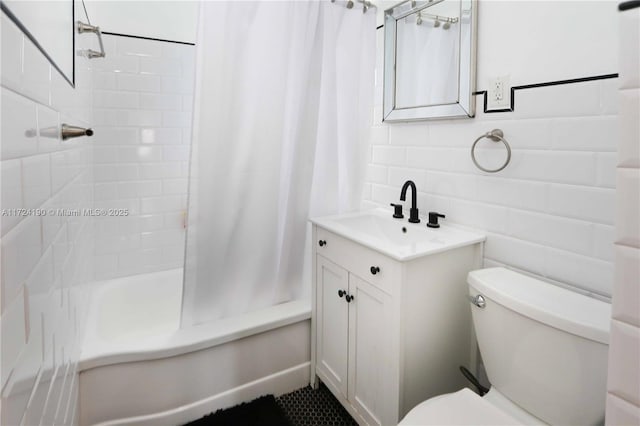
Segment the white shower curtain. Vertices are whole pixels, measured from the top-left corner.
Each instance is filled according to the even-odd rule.
[[[371,123],[375,53],[375,15],[324,1],[254,1],[202,2],[197,46],[198,60],[189,199],[189,218],[182,316],[182,327],[201,323],[304,297],[308,293],[310,278],[304,271],[305,255],[309,248],[307,220],[312,215],[347,211],[358,208],[362,189],[368,134]]]

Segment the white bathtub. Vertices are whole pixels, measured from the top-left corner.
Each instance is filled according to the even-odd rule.
[[[310,358],[310,302],[294,301],[205,325],[179,329],[182,283],[182,269],[167,271],[139,275],[97,283],[92,296],[80,364],[80,424],[116,425],[121,424],[181,424],[200,417],[212,411],[234,405],[266,393],[281,394],[308,385]]]

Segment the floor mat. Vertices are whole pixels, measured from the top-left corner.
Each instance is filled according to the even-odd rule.
[[[239,405],[226,409],[220,410],[187,424],[186,426],[293,426],[280,406],[276,401],[273,395],[266,395],[247,403],[243,403]]]

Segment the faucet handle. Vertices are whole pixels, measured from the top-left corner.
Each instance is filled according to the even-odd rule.
[[[394,207],[394,212],[393,217],[396,218],[403,218],[402,206],[403,205],[399,204],[390,203],[391,206]]]
[[[441,226],[438,222],[438,218],[445,218],[445,215],[437,213],[438,212],[429,212],[428,215],[428,221],[427,226],[431,228],[438,228]]]

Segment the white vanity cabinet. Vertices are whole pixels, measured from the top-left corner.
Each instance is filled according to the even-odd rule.
[[[391,318],[391,296],[318,254],[316,267],[317,275],[316,302],[317,312],[316,363],[318,376],[335,392],[339,392],[342,401],[347,400],[368,424],[381,424],[380,415],[384,401],[379,391],[383,386],[382,366],[388,363],[389,357],[387,343],[392,336],[387,326]]]
[[[313,291],[311,384],[316,387],[318,377],[360,424],[379,425],[395,425],[415,405],[429,397],[461,389],[467,384],[458,367],[463,365],[473,370],[471,322],[466,277],[468,272],[481,266],[482,237],[470,243],[407,260],[397,259],[327,229],[314,219],[313,232]]]

